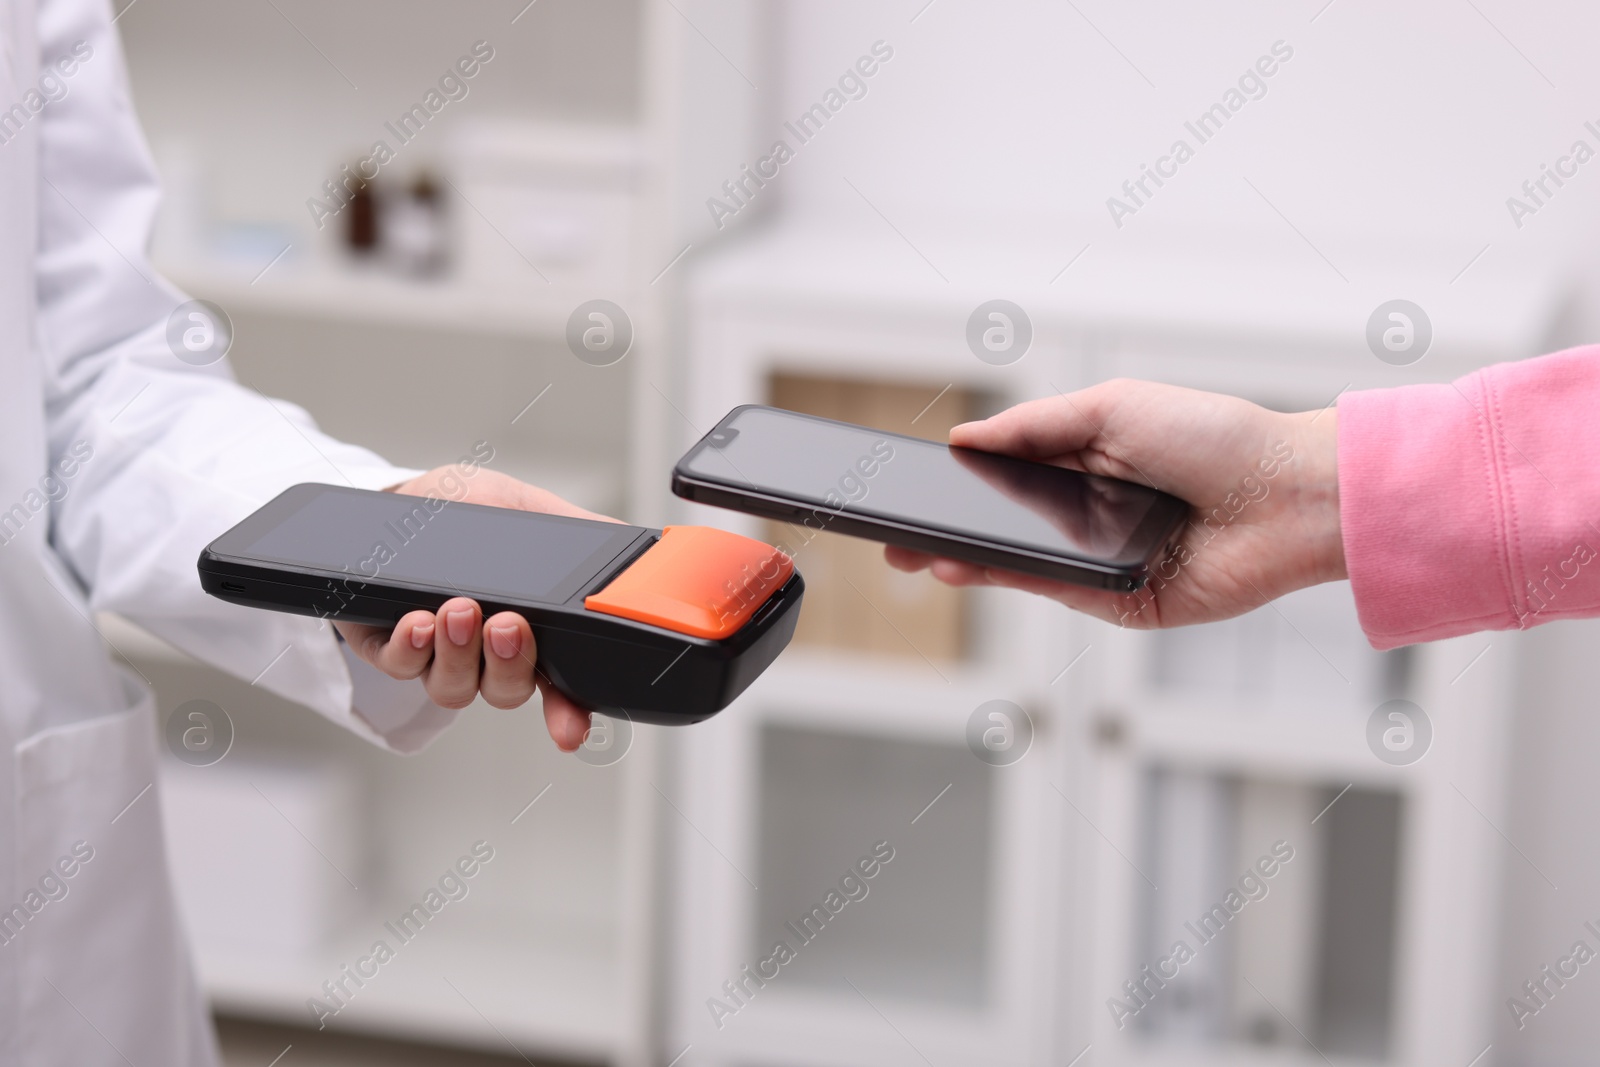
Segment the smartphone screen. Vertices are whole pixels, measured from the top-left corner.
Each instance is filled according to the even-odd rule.
[[[279,498],[283,507],[265,509],[236,530],[241,536],[217,547],[229,555],[295,568],[308,568],[348,575],[350,580],[396,581],[446,591],[455,586],[462,596],[559,604],[584,587],[641,533],[638,527],[496,508],[389,493],[371,493],[317,485]]]
[[[824,528],[830,514],[848,513],[1040,552],[1118,564],[1143,562],[1150,546],[1131,542],[1152,509],[1171,499],[1147,487],[1052,466],[882,432],[772,408],[752,407],[736,411],[684,458],[679,468],[693,477],[813,506],[816,524]]]

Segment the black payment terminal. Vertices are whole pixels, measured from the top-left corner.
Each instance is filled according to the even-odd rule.
[[[702,721],[728,705],[777,657],[793,635],[805,584],[788,555],[759,541],[712,527],[672,526],[658,529],[390,493],[310,483],[292,486],[212,542],[197,563],[203,589],[214,597],[253,607],[387,627],[415,609],[435,610],[453,596],[477,599],[486,617],[509,609],[527,618],[537,643],[537,669],[580,706],[648,723],[685,724]]]

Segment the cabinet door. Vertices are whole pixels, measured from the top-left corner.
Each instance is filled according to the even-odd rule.
[[[1461,941],[1461,921],[1487,926],[1499,873],[1497,814],[1505,773],[1501,744],[1508,702],[1506,663],[1474,665],[1481,637],[1380,654],[1366,645],[1347,582],[1301,590],[1232,620],[1171,631],[1104,630],[1107,655],[1095,664],[1094,810],[1089,814],[1125,855],[1097,857],[1092,876],[1095,953],[1087,1000],[1096,1051],[1116,1063],[1200,1064],[1260,1055],[1266,1063],[1308,1063],[1347,1057],[1395,1063],[1434,1062],[1445,1047],[1468,1063],[1488,1042],[1490,936]],[[1247,397],[1281,411],[1319,410],[1346,388],[1353,373],[1337,355],[1309,346],[1295,350],[1120,339],[1098,343],[1091,363],[1097,376],[1151,377]],[[1425,738],[1411,755],[1385,745],[1386,729]],[[1442,953],[1457,962],[1444,977],[1426,962]],[[1230,534],[1226,516],[1213,536]]]

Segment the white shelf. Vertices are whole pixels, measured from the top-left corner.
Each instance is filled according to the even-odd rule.
[[[1124,718],[1130,741],[1143,757],[1189,767],[1210,767],[1226,773],[1252,774],[1267,779],[1316,780],[1320,778],[1387,788],[1405,788],[1416,780],[1404,767],[1392,767],[1375,760],[1365,743],[1364,723],[1372,708],[1351,703],[1344,707],[1292,713],[1269,709],[1240,711],[1237,701],[1176,696],[1154,698],[1144,695]]]
[[[351,12],[321,26],[354,76],[363,92],[335,99],[293,72],[307,44],[271,10],[239,21],[231,11],[186,0],[157,12],[141,7],[124,21],[137,92],[159,149],[167,134],[200,165],[169,191],[199,211],[170,232],[159,267],[182,290],[217,303],[260,336],[239,350],[241,379],[291,399],[316,382],[311,412],[338,433],[418,466],[453,459],[481,435],[496,445],[495,468],[536,482],[581,505],[642,520],[664,511],[657,472],[671,412],[645,382],[672,383],[661,330],[685,266],[673,258],[705,228],[697,188],[712,188],[748,157],[746,124],[729,116],[755,106],[705,63],[706,40],[676,11],[647,4],[578,5],[566,13],[506,10],[490,38],[503,58],[473,88],[467,114],[528,122],[565,118],[583,127],[514,164],[558,156],[561,168],[603,155],[612,172],[645,145],[627,192],[603,198],[586,174],[571,199],[593,207],[620,256],[545,255],[520,225],[523,192],[507,169],[479,168],[490,190],[450,167],[462,157],[443,124],[398,164],[397,181],[419,165],[457,174],[465,204],[452,220],[461,275],[425,282],[351,264],[308,232],[299,203],[352,146],[371,143],[375,121],[361,99],[413,100],[439,68],[395,61],[395,42],[471,41],[475,16],[436,4],[427,20],[374,39]],[[156,679],[169,703],[200,677],[200,694],[237,694],[242,741],[292,753],[333,754],[354,764],[380,808],[368,822],[373,866],[396,891],[424,884],[438,851],[527,802],[545,776],[562,780],[540,810],[571,802],[571,814],[495,864],[506,877],[447,909],[363,989],[329,1026],[478,1047],[517,1059],[601,1061],[620,1067],[658,1063],[657,986],[658,851],[671,814],[648,783],[662,780],[658,732],[641,728],[624,763],[601,771],[550,751],[535,704],[513,714],[476,707],[425,752],[404,761],[368,749],[308,715],[290,715],[241,681],[204,675],[192,659],[119,619],[100,620],[107,638]],[[198,944],[202,982],[216,1005],[227,1012],[314,1026],[305,1001],[381,936],[383,920],[398,913],[387,898],[337,926],[352,938],[297,957]],[[602,371],[580,364],[564,350],[566,321],[581,302],[613,299],[634,319],[635,347],[623,365]],[[267,165],[235,142],[243,112],[288,135]],[[209,244],[212,225],[238,223],[251,241],[284,227],[282,241],[226,259]],[[626,160],[585,139],[602,116],[638,127]],[[199,38],[254,42],[200,70],[180,59]],[[405,406],[441,402],[439,416],[401,434],[381,393]],[[190,88],[196,77],[245,93],[197,99]],[[583,428],[599,426],[615,446],[575,447]],[[741,57],[725,19],[713,47]],[[490,152],[521,151],[493,131]],[[731,10],[739,31],[753,43],[759,36]],[[553,395],[518,413],[550,381]],[[626,225],[610,209],[631,198]],[[373,387],[372,369],[400,370]],[[540,280],[522,254],[554,281]],[[604,50],[599,70],[588,47]]]
[[[1039,687],[1020,680],[1016,672],[973,661],[924,660],[913,655],[901,658],[801,647],[789,648],[748,691],[739,714],[761,720],[850,733],[890,733],[895,736],[945,740],[960,738],[968,714],[982,702],[1000,697],[1025,702]],[[1029,707],[1036,719],[1044,710],[1039,707]]]
[[[610,1060],[618,1052],[615,954],[599,930],[592,939],[570,930],[565,941],[547,928],[535,936],[468,914],[452,914],[453,904],[406,944],[326,1024],[330,1028],[472,1046],[511,1055]],[[200,953],[202,983],[215,1008],[224,1012],[299,1026],[314,1025],[307,998],[322,997],[322,982],[340,977],[342,967],[369,953],[376,937],[397,944],[382,923],[410,905],[398,901],[386,910],[376,909],[344,925],[351,931],[367,931],[303,957],[277,959],[258,950]]]
[[[1106,334],[1173,337],[1189,343],[1206,334],[1255,339],[1270,338],[1360,352],[1364,322],[1377,304],[1403,292],[1426,308],[1436,328],[1435,348],[1465,356],[1534,354],[1567,291],[1548,264],[1523,264],[1506,258],[1486,260],[1450,284],[1474,249],[1424,249],[1408,259],[1374,258],[1370,249],[1342,258],[1352,282],[1343,284],[1318,262],[1202,243],[1149,247],[1126,242],[1096,244],[1053,283],[1050,276],[1078,250],[1010,239],[998,241],[956,231],[927,239],[931,257],[961,267],[944,282],[895,234],[794,221],[733,244],[697,263],[692,290],[696,303],[707,312],[731,307],[745,314],[828,307],[840,319],[856,314],[881,321],[886,315],[918,321],[964,318],[980,303],[1001,295],[1024,306],[1037,330],[1053,325]],[[958,330],[953,337],[958,356],[974,364]],[[856,372],[882,369],[882,358]]]
[[[296,262],[288,259],[265,270],[227,262],[185,262],[160,264],[165,275],[188,294],[215,302],[231,313],[251,313],[395,328],[418,328],[539,339],[562,339],[569,314],[581,303],[600,294],[542,282],[534,277],[517,285],[481,286],[446,277],[435,281],[411,279],[373,267],[327,262]]]
[[[983,1013],[948,1007],[932,1009],[925,1005],[875,996],[868,1002],[849,990],[842,995],[815,989],[775,988],[766,992],[744,1012],[719,1034],[720,1053],[736,1062],[755,1064],[828,1064],[832,1067],[877,1067],[884,1064],[916,1064],[926,1055],[935,1063],[995,1063],[997,1054]],[[805,1049],[804,1059],[784,1056],[783,1049]],[[907,1032],[919,1035],[909,1048]],[[827,1019],[826,1026],[818,1026],[818,1019]]]
[[[1301,1052],[1282,1049],[1261,1049],[1237,1043],[1220,1043],[1206,1050],[1165,1047],[1155,1042],[1130,1043],[1139,1052],[1118,1058],[1115,1062],[1130,1067],[1376,1067],[1385,1062],[1334,1055],[1326,1056],[1314,1051]]]

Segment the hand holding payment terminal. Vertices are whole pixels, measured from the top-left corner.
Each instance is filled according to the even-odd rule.
[[[235,604],[388,627],[414,609],[434,610],[455,595],[475,598],[487,616],[510,609],[527,618],[537,643],[538,669],[563,693],[582,706],[648,723],[685,724],[701,721],[727,706],[777,657],[793,635],[804,585],[789,556],[759,541],[711,527],[673,526],[660,529],[318,484],[292,486],[212,542],[198,559],[204,591]]]

